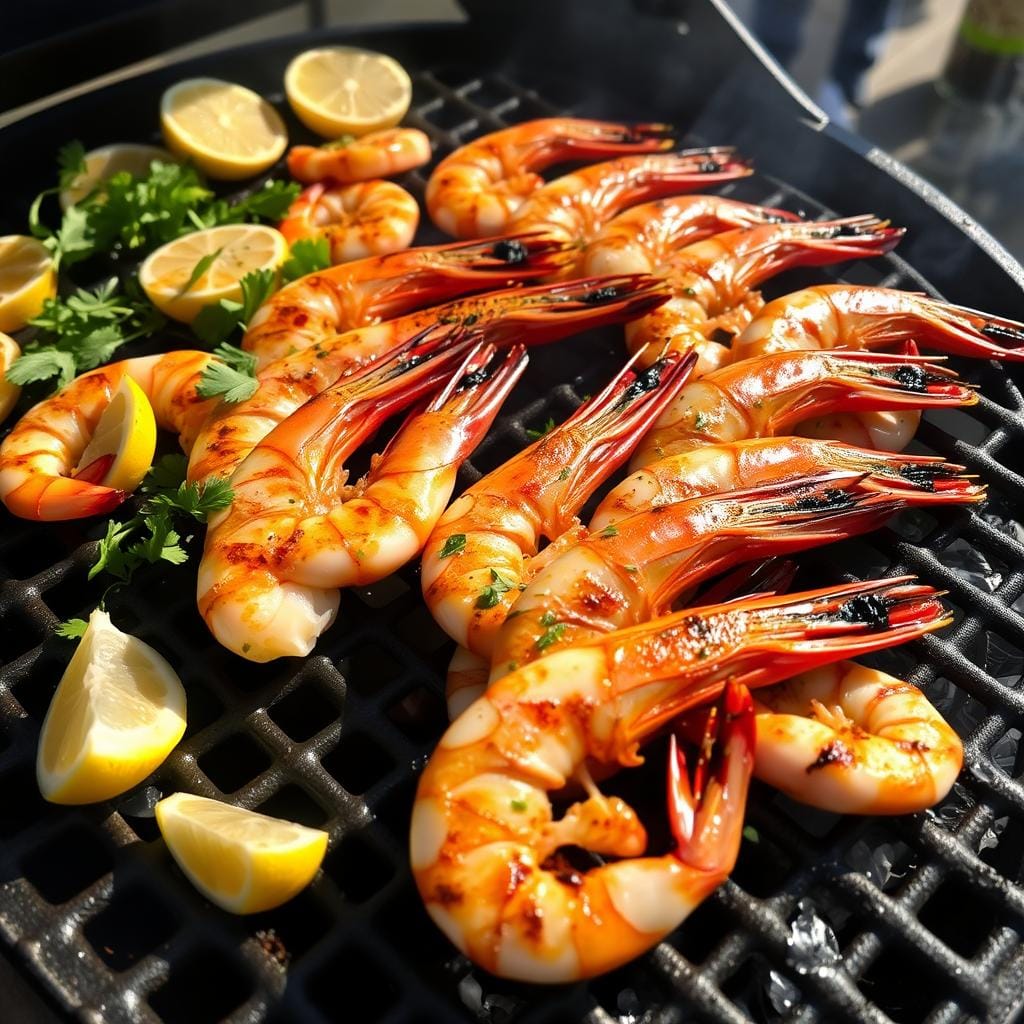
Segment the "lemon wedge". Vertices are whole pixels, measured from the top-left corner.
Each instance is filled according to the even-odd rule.
[[[91,439],[78,462],[75,473],[77,479],[114,488],[130,494],[139,486],[152,464],[157,440],[155,416],[151,405],[145,393],[135,380],[125,374],[109,405],[100,417]]]
[[[281,117],[269,103],[256,93],[240,85],[211,78],[196,78],[182,81],[167,89],[160,100],[161,125],[165,142],[174,154],[191,160],[212,179],[236,180],[254,176],[266,170],[280,158],[287,145],[287,133]]]
[[[176,163],[176,159],[170,152],[159,147],[130,143],[118,143],[99,148],[86,153],[84,161],[85,169],[59,195],[60,206],[65,210],[79,202],[96,189],[96,187],[117,173],[126,171],[135,177],[146,177],[153,161]]]
[[[0,333],[0,424],[8,416],[18,399],[21,389],[6,379],[6,374],[12,364],[21,354],[20,348],[14,340],[4,333]]]
[[[57,280],[50,253],[38,240],[29,236],[9,235],[0,237],[0,331],[8,332],[20,329],[41,312],[45,300],[55,295]]]
[[[106,613],[98,609],[90,617],[89,624],[59,684],[44,720],[37,755],[37,780],[42,795],[52,803],[81,804],[109,799],[142,782],[167,756],[185,732],[186,695],[178,676],[164,658],[147,644],[115,627]]]
[[[158,826],[174,859],[193,884],[210,900],[227,911],[241,914],[254,913],[275,907],[289,900],[310,883],[320,866],[326,850],[328,836],[325,832],[206,798],[177,792],[159,802],[155,809]]]
[[[345,134],[362,135],[394,126],[405,116],[411,102],[412,88],[410,77],[398,62],[386,55],[353,47],[332,46],[305,51],[292,60],[285,71],[285,89],[288,100],[298,118],[311,130],[326,138],[335,139]]]
[[[239,300],[242,296],[240,281],[249,272],[266,269],[276,270],[287,256],[289,249],[285,237],[276,229],[263,225],[240,224],[221,226],[197,231],[183,236],[155,250],[143,263],[139,271],[139,281],[151,302],[169,317],[190,324],[203,307],[224,299]],[[208,258],[205,270],[193,280],[198,264]]]

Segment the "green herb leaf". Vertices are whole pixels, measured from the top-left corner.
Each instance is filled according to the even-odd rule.
[[[542,429],[537,430],[526,428],[526,435],[533,440],[538,440],[555,429],[556,424],[553,418],[549,416]]]
[[[155,493],[162,490],[177,489],[185,480],[187,471],[188,459],[184,454],[172,453],[163,456],[152,465],[143,482],[141,488],[144,493]]]
[[[545,611],[539,618],[539,623],[544,626],[550,626],[556,623],[557,619],[553,611]]]
[[[439,557],[446,558],[462,551],[466,545],[466,534],[453,534],[448,537],[439,553]]]
[[[474,605],[480,609],[487,609],[495,607],[500,601],[500,595],[514,589],[518,589],[518,583],[491,567],[490,572],[492,581],[490,585],[483,587]]]
[[[21,386],[57,377],[56,385],[61,388],[74,377],[76,368],[74,357],[71,353],[51,348],[25,353],[16,359],[8,369],[5,376],[10,383]]]
[[[226,403],[237,403],[252,398],[258,387],[258,381],[252,376],[235,369],[215,358],[209,362],[203,370],[196,388],[196,393],[203,398],[219,397]]]
[[[745,825],[742,831],[743,838],[753,843],[759,843],[760,839],[757,829],[749,825]]]
[[[528,807],[527,800],[515,798],[510,801],[510,806],[513,811],[520,813],[527,811]]]
[[[225,341],[239,326],[244,330],[257,309],[269,298],[276,288],[276,275],[271,269],[249,272],[241,279],[242,301],[224,299],[215,304],[204,307],[192,323],[193,332],[206,343],[215,345]]]
[[[610,524],[600,531],[599,537],[608,539],[616,537],[619,532],[615,524]]]
[[[570,468],[568,467],[563,468],[559,474],[557,479],[560,481],[564,481],[568,479],[571,474]]]
[[[76,180],[86,172],[86,151],[80,140],[74,140],[61,147],[58,153],[59,181],[59,189],[64,190],[73,186]]]
[[[78,639],[82,637],[88,627],[88,621],[78,618],[72,618],[60,623],[55,627],[54,632],[59,636],[66,639]]]
[[[536,639],[535,646],[538,651],[543,651],[560,640],[567,628],[566,624],[557,623],[549,626],[541,636]]]
[[[194,267],[187,281],[177,294],[180,296],[188,292],[202,277],[207,272],[223,250],[223,246],[219,248],[201,258]]]
[[[697,412],[694,417],[694,430],[702,430],[708,423],[708,416],[703,412]]]
[[[326,238],[320,237],[313,239],[300,239],[291,245],[289,258],[283,264],[281,270],[284,280],[291,281],[331,266],[330,244]]]

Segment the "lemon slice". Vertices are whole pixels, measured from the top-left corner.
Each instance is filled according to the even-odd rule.
[[[90,617],[88,627],[59,684],[43,724],[37,756],[37,778],[41,794],[52,803],[79,804],[109,799],[140,783],[167,757],[185,731],[185,692],[174,670],[152,647],[114,627],[106,613],[98,609]]]
[[[239,914],[254,913],[275,907],[290,899],[309,884],[319,868],[326,850],[328,835],[324,832],[210,799],[177,792],[159,802],[155,809],[157,823],[172,856],[193,884],[210,900],[224,909]]]
[[[74,179],[68,187],[60,192],[59,199],[62,209],[66,210],[86,197],[99,185],[117,173],[126,171],[135,177],[146,177],[153,161],[176,163],[176,158],[168,151],[159,147],[129,143],[118,143],[95,149],[85,155],[85,170]]]
[[[139,281],[151,301],[170,318],[190,323],[204,306],[226,299],[239,300],[242,296],[240,281],[249,272],[265,269],[276,270],[288,254],[288,243],[280,232],[268,226],[240,224],[219,226],[190,233],[155,250],[143,263],[139,271]],[[213,256],[203,273],[190,286],[190,281],[200,261]]]
[[[412,88],[410,77],[398,62],[386,55],[353,47],[333,46],[305,51],[291,61],[285,73],[285,92],[294,112],[309,129],[326,138],[335,139],[345,134],[360,135],[394,126],[405,116],[411,102]]]
[[[57,281],[50,253],[38,240],[29,236],[9,235],[0,237],[0,331],[8,332],[20,329],[41,312],[45,300],[55,295]]]
[[[122,380],[110,403],[99,419],[92,437],[78,463],[75,473],[77,479],[114,488],[129,493],[139,486],[152,464],[157,438],[154,412],[145,392],[127,373]]]
[[[161,125],[165,141],[172,152],[193,162],[212,179],[236,180],[256,175],[266,170],[280,158],[287,145],[287,133],[281,117],[269,103],[256,93],[240,85],[210,78],[196,78],[182,81],[167,89],[161,99]]]
[[[0,333],[0,424],[8,416],[18,399],[21,389],[6,379],[6,374],[12,364],[21,354],[20,348],[14,340],[4,333]]]

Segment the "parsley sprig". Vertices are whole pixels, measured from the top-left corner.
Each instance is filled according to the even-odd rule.
[[[490,568],[491,583],[483,588],[475,601],[475,606],[480,609],[489,609],[495,607],[500,601],[501,595],[512,590],[521,590],[526,588],[494,568]]]
[[[325,237],[311,239],[300,239],[291,245],[289,258],[283,263],[281,269],[283,279],[288,282],[331,266],[330,244]]]
[[[280,219],[301,190],[297,184],[272,181],[236,203],[217,198],[191,166],[154,161],[145,177],[136,177],[126,171],[116,173],[65,212],[56,230],[42,221],[42,206],[46,198],[70,186],[85,170],[85,150],[79,141],[63,146],[58,156],[59,184],[38,194],[29,212],[29,228],[53,253],[55,266],[69,265],[102,252],[126,251],[140,255],[193,230],[227,224]]]
[[[187,518],[204,524],[209,515],[229,506],[234,496],[227,481],[211,480],[201,484],[185,482],[187,461],[183,455],[174,454],[163,457],[152,467],[141,487],[145,499],[138,513],[124,522],[111,521],[107,525],[106,535],[99,543],[97,558],[87,575],[90,580],[103,572],[123,584],[130,582],[136,570],[145,564],[154,564],[164,561],[177,565],[186,561],[188,556],[181,544],[181,535],[175,527],[176,520]]]
[[[53,380],[55,387],[62,387],[78,373],[92,369],[108,361],[117,349],[131,341],[159,329],[165,322],[163,315],[142,296],[133,282],[120,291],[115,277],[91,290],[79,289],[66,298],[46,299],[41,314],[29,322],[40,331],[24,348],[24,354],[13,362],[6,375],[9,382],[20,385]]]
[[[197,393],[204,398],[220,397],[224,402],[235,403],[247,400],[256,392],[258,385],[255,375],[257,360],[255,356],[229,343],[223,343],[215,348],[213,353],[216,358],[205,367],[196,388]]]
[[[240,327],[244,330],[257,310],[277,288],[276,273],[269,268],[248,273],[241,278],[242,301],[223,299],[216,303],[204,307],[192,323],[192,329],[199,338],[208,344],[215,345],[225,341]]]

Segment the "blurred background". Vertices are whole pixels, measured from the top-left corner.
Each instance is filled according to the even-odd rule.
[[[1024,255],[1024,0],[732,0],[731,8],[811,98],[836,122],[890,152],[938,186],[981,222],[1020,260]],[[102,75],[103,83],[190,56],[326,24],[332,26],[457,19],[464,15],[455,0],[318,0],[289,4],[276,0],[247,0],[246,5],[178,2],[171,5],[185,10],[175,23],[161,22],[160,41],[134,36],[121,51],[141,58]],[[107,0],[102,4],[51,0],[37,7],[5,5],[3,51],[26,58],[0,78],[0,127],[96,83],[80,84],[72,73],[83,43],[64,60],[49,50],[48,72],[33,74],[33,47],[53,44],[53,25],[65,33],[77,32],[92,17],[95,46],[117,47],[116,21],[120,13],[145,6],[158,7],[154,0]],[[62,90],[53,97],[40,95],[56,73]],[[201,39],[186,27],[200,19],[211,30]],[[641,6],[675,6],[686,9],[679,0],[644,0]]]

